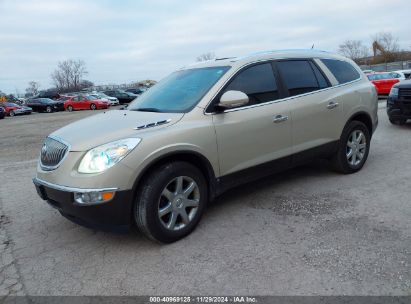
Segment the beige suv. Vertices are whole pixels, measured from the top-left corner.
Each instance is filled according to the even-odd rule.
[[[341,173],[353,173],[361,169],[367,159],[372,134],[377,125],[377,95],[374,87],[353,61],[327,52],[305,50],[264,52],[240,58],[216,59],[180,69],[164,79],[130,104],[127,109],[109,111],[75,122],[52,133],[44,142],[34,183],[40,196],[69,219],[82,225],[113,230],[124,230],[134,226],[147,236],[161,242],[173,242],[189,234],[198,223],[207,203],[227,189],[319,157],[328,158]]]

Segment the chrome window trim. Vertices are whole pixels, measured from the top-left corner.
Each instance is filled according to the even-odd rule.
[[[54,166],[46,166],[42,164],[41,159],[41,150],[40,153],[39,162],[41,169],[43,169],[45,171],[51,171],[57,169],[65,159],[68,155],[71,149],[71,145],[67,142],[60,138],[60,137],[52,135],[47,136],[47,137],[57,141],[67,146],[67,150],[65,154],[58,164],[57,164]]]
[[[204,109],[203,112],[204,115],[216,115],[224,113],[228,113],[243,110],[245,110],[257,107],[273,104],[290,100],[326,91],[332,89],[338,88],[358,82],[363,80],[360,73],[360,77],[352,81],[328,87],[326,88],[310,92],[293,96],[288,97],[267,102],[248,106],[245,106],[233,109],[228,109],[221,112],[207,112],[206,110],[214,99],[221,91],[228,82],[236,75],[239,70],[252,64],[259,63],[263,63],[267,61],[269,62],[278,60],[289,59],[299,59],[297,58],[277,58],[275,59],[267,59],[251,62],[245,65],[240,67],[233,73],[232,77],[228,78],[216,93],[210,100],[210,101]],[[320,59],[328,59],[339,60],[334,58],[317,58]],[[318,59],[316,58],[310,58],[313,59]],[[338,61],[343,61],[342,59]]]
[[[42,185],[56,190],[67,192],[78,192],[82,193],[95,192],[108,192],[112,191],[113,192],[118,190],[119,189],[114,187],[112,188],[95,188],[97,189],[91,188],[82,188],[70,187],[51,183],[47,182],[36,177],[36,178],[33,179],[33,183],[38,185]]]

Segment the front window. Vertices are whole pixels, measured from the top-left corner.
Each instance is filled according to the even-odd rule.
[[[140,111],[165,112],[187,112],[193,108],[218,80],[225,74],[229,67],[225,66],[221,67],[199,68],[177,71],[173,73],[154,86],[140,97],[131,103],[128,108],[129,110]]]

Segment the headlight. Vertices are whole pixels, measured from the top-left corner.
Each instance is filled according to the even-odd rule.
[[[141,139],[139,138],[129,138],[127,139],[123,139],[99,146],[88,151],[81,161],[78,170],[79,173],[100,173],[108,169],[113,166],[120,161],[125,157],[140,143]]]
[[[397,88],[393,88],[395,87],[391,88],[389,95],[391,97],[398,97],[399,89]]]

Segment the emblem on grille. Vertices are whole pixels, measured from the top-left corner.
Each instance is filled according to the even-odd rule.
[[[68,150],[68,146],[55,138],[47,137],[41,149],[40,158],[40,162],[42,169],[47,170],[53,170],[57,168],[63,160]]]

